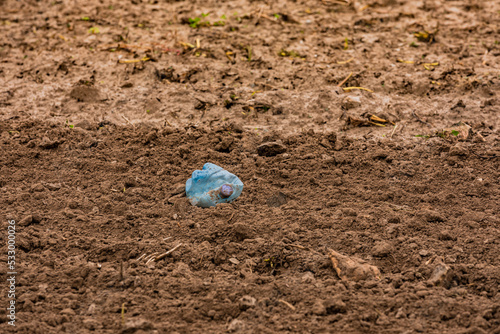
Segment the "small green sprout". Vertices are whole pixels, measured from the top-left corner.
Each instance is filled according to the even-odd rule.
[[[190,18],[188,19],[189,23],[189,26],[192,28],[197,28],[199,23],[200,23],[201,19],[202,18],[196,17],[194,18]]]
[[[96,34],[100,33],[100,31],[98,27],[92,27],[87,31],[91,34]]]

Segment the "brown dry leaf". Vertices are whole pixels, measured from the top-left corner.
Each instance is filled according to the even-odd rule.
[[[361,259],[354,257],[349,257],[341,254],[333,250],[329,249],[329,256],[332,262],[332,264],[337,274],[341,279],[345,280],[349,280],[356,281],[365,280],[371,278],[380,279],[381,275],[380,270],[376,267],[369,264],[365,261]]]
[[[372,120],[374,122],[385,124],[385,123],[389,123],[393,125],[395,125],[395,123],[381,118],[375,115],[368,115],[371,121]]]
[[[351,117],[353,116],[348,116],[346,121],[346,125],[351,125],[355,127],[370,126],[369,122],[366,120],[361,118]]]
[[[366,118],[360,118],[351,116],[347,116],[346,122],[346,126],[350,125],[354,127],[373,126],[376,126],[385,127],[387,123],[394,125],[396,124],[392,122],[381,118],[375,115],[370,114],[366,114]]]

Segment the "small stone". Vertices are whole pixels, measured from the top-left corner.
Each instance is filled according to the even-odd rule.
[[[233,232],[237,239],[241,241],[252,238],[254,233],[252,229],[246,224],[242,223],[235,223],[233,227]]]
[[[87,310],[87,314],[92,315],[94,314],[96,309],[96,305],[95,304],[91,304]]]
[[[376,256],[377,257],[383,257],[387,256],[393,252],[393,247],[390,243],[383,241],[381,242],[377,242],[373,248],[372,251],[372,255]]]
[[[46,183],[45,186],[48,190],[53,191],[59,190],[61,187],[61,183]]]
[[[453,277],[453,273],[450,267],[441,261],[440,260],[436,266],[431,276],[428,281],[427,280],[428,285],[435,286],[442,286],[446,288],[448,288],[450,285]]]
[[[230,258],[229,261],[230,262],[233,264],[238,265],[240,264],[240,261],[238,259],[234,258]]]
[[[312,313],[316,315],[325,315],[327,314],[327,310],[322,300],[316,300],[316,301],[312,307],[311,310]]]
[[[121,332],[123,334],[131,334],[136,332],[140,330],[143,331],[149,331],[154,329],[154,326],[148,321],[144,319],[138,318],[132,318],[125,323],[124,327]]]
[[[430,294],[430,292],[426,290],[419,290],[421,291],[417,291],[416,294],[418,297],[422,298]]]
[[[328,299],[324,303],[325,307],[328,314],[346,313],[347,311],[347,307],[340,297],[336,297]]]
[[[83,284],[84,279],[81,277],[76,277],[78,278],[74,279],[71,285],[71,287],[74,289],[78,289],[76,290],[80,289]]]
[[[270,207],[279,207],[287,203],[288,200],[286,195],[285,194],[281,192],[278,192],[273,195],[267,200],[267,205]]]
[[[366,280],[371,278],[380,279],[381,275],[380,270],[375,266],[370,265],[365,261],[359,258],[346,256],[335,251],[330,249],[329,256],[335,271],[338,277],[342,279],[346,279],[357,282],[362,280]]]
[[[322,158],[325,163],[329,163],[334,164],[335,162],[335,158],[332,156],[327,154],[323,154],[322,157]]]
[[[18,224],[20,226],[28,226],[28,225],[40,223],[41,218],[39,216],[35,215],[27,215],[29,216],[25,216]]]
[[[386,159],[389,155],[390,154],[386,151],[382,150],[376,150],[370,154],[370,157],[374,160],[382,160]]]
[[[266,142],[268,143],[264,143],[257,147],[257,152],[260,156],[264,156],[269,157],[284,153],[287,149],[284,145],[277,142]]]
[[[255,306],[256,304],[256,299],[253,297],[246,295],[239,299],[239,305],[241,310],[246,310]]]
[[[67,309],[63,309],[60,313],[64,315],[74,316],[76,314],[74,310],[70,308],[65,308]]]
[[[469,153],[468,149],[465,145],[464,143],[457,143],[457,144],[450,148],[449,153],[450,156],[467,156]]]
[[[62,142],[58,141],[55,141],[51,140],[47,137],[43,137],[39,144],[40,149],[41,148],[48,149],[53,149],[58,147]]]
[[[99,322],[93,319],[84,319],[82,323],[85,328],[91,331],[95,331],[95,330],[100,328],[100,326],[101,326]]]
[[[457,239],[457,237],[453,236],[451,232],[452,231],[446,230],[441,230],[438,235],[438,239],[444,241],[456,241]]]
[[[347,110],[356,108],[360,106],[361,106],[361,97],[357,96],[348,96],[343,100],[341,105],[343,109]]]
[[[235,319],[233,319],[228,326],[228,331],[231,332],[241,332],[245,331],[246,327],[246,323],[241,320]]]
[[[303,283],[307,283],[310,284],[315,282],[316,280],[313,273],[309,271],[303,274],[301,278],[301,279]]]
[[[74,125],[75,128],[80,128],[86,130],[92,130],[93,128],[93,127],[90,121],[86,120],[82,120]]]
[[[96,102],[101,99],[99,90],[97,88],[91,87],[84,85],[80,86],[78,86],[74,88],[73,89],[70,93],[70,97],[75,99],[80,102]]]
[[[424,218],[425,221],[430,222],[443,222],[446,220],[445,217],[438,212],[433,210],[422,210],[418,213]]]
[[[402,307],[400,308],[399,308],[395,316],[396,319],[402,319],[406,318],[406,314],[403,309]]]
[[[40,183],[33,185],[31,189],[32,192],[41,192],[45,191],[46,188]]]
[[[485,142],[486,140],[479,132],[474,135],[473,140],[474,143],[478,143]]]
[[[420,249],[419,255],[423,257],[427,256],[429,255],[429,251],[425,250],[425,249],[421,250]]]
[[[413,325],[414,330],[417,332],[424,332],[424,326],[419,322],[414,322]]]

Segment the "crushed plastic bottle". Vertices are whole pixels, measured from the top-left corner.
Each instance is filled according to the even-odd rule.
[[[192,178],[188,179],[186,183],[186,194],[192,205],[203,207],[208,207],[215,206],[220,203],[229,203],[239,197],[243,189],[243,184],[239,178],[220,167],[211,163],[206,163],[201,170],[195,170],[192,174]]]

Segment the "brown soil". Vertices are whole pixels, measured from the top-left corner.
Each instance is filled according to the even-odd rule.
[[[500,3],[496,1],[418,1],[384,0],[352,1],[348,6],[336,1],[103,1],[26,1],[0,0],[0,176],[1,262],[7,262],[6,241],[8,218],[17,221],[17,323],[13,329],[2,312],[0,332],[30,333],[200,333],[238,332],[243,333],[500,333],[500,192],[499,41]],[[242,195],[233,203],[206,209],[191,206],[182,195],[183,182],[206,162],[216,163],[238,176],[246,184]],[[0,302],[3,313],[8,305],[6,293],[1,293]],[[430,32],[419,40],[413,33]],[[345,90],[349,86],[372,90]]]

